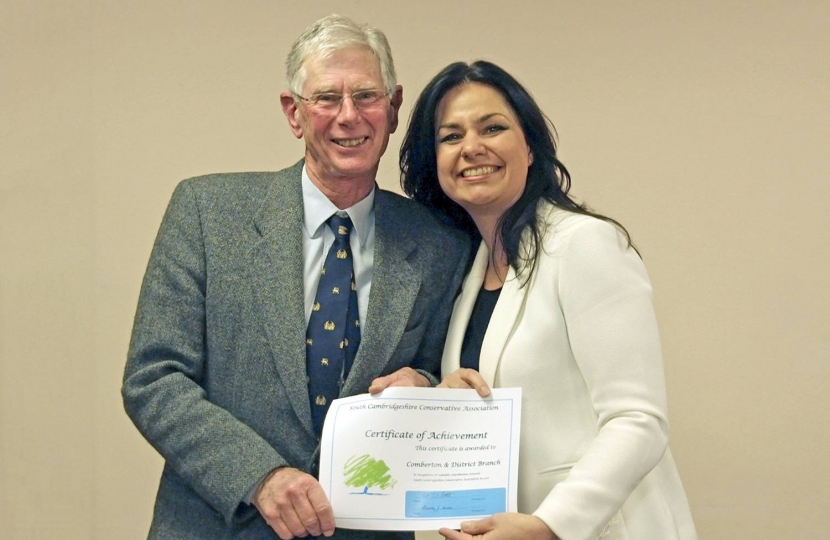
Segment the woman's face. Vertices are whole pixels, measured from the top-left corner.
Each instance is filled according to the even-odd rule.
[[[498,91],[486,85],[475,83],[465,83],[448,92],[440,102],[436,114],[436,140],[437,172],[440,185],[445,194],[462,207],[476,220],[480,217],[499,217],[516,202],[523,192],[532,158],[518,119],[512,109]]]

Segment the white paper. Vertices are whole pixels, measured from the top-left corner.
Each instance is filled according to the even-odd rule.
[[[474,390],[393,387],[376,396],[366,394],[334,400],[326,417],[321,441],[320,482],[332,505],[337,527],[372,530],[435,530],[441,527],[459,528],[462,521],[483,518],[499,512],[516,511],[516,492],[518,468],[521,388],[493,389],[489,398],[480,398]]]

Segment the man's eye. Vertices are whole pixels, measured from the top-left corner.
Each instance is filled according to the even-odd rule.
[[[341,96],[338,94],[326,93],[328,94],[318,94],[315,100],[319,103],[328,104],[339,103],[341,100]]]
[[[362,92],[354,93],[353,98],[354,100],[360,102],[369,102],[374,101],[377,97],[377,93],[372,91],[366,91]]]

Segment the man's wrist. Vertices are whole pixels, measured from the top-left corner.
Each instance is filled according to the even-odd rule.
[[[261,490],[267,481],[279,470],[287,466],[283,465],[275,468],[268,472],[258,483],[254,484],[247,494],[244,502],[250,505],[254,505]]]
[[[419,374],[426,379],[427,387],[432,387],[436,386],[439,382],[438,378],[435,377],[430,373],[424,370],[415,368],[414,371]]]

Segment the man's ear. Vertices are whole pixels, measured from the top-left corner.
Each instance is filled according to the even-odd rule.
[[[390,99],[391,104],[392,108],[392,114],[390,120],[390,127],[389,132],[394,133],[398,125],[398,118],[399,110],[402,104],[402,97],[403,91],[401,85],[397,85]]]
[[[303,132],[302,127],[298,119],[298,115],[301,114],[298,108],[298,105],[291,92],[284,92],[280,94],[280,98],[282,109],[288,121],[291,130],[295,137],[299,139],[303,138]]]

